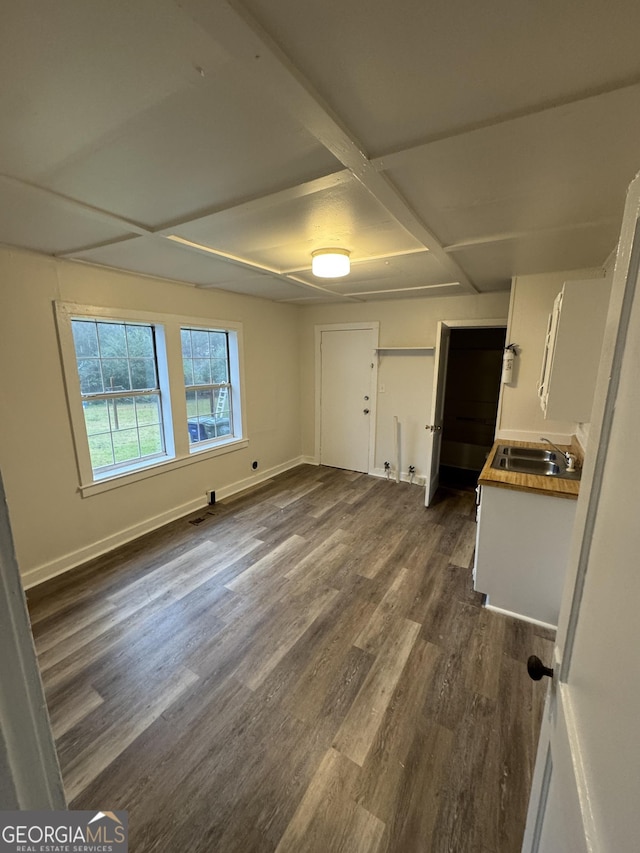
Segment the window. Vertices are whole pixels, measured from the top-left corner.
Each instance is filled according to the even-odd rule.
[[[166,454],[154,327],[148,324],[139,324],[83,318],[71,320],[84,418],[93,473],[98,475],[130,466],[135,461],[154,460]]]
[[[181,342],[184,378],[186,389],[187,422],[190,444],[195,445],[208,444],[234,434],[229,335],[229,331],[192,328],[181,328]]]
[[[244,430],[241,359],[242,349],[242,325],[238,323],[151,312],[56,302],[56,319],[81,495],[88,496],[249,446]]]

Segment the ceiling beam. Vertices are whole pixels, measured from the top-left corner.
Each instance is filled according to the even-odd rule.
[[[446,253],[436,236],[420,218],[392,182],[366,155],[361,144],[268,33],[238,0],[176,0],[177,4],[215,41],[223,43],[231,55],[252,77],[254,81],[267,87],[292,115],[323,145],[339,160],[400,225],[432,253],[451,279],[456,279],[467,293],[478,293],[477,289],[454,259]]]

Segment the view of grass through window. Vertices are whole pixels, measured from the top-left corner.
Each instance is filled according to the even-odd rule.
[[[98,321],[91,319],[73,319],[72,327],[91,462],[94,472],[113,468],[140,459],[163,455],[165,449],[153,327],[149,325]]]
[[[182,328],[181,339],[186,397],[189,437],[192,444],[233,434],[233,425],[230,386],[228,333],[226,331]]]

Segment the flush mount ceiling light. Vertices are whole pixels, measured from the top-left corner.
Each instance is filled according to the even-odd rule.
[[[350,270],[350,251],[339,248],[327,248],[317,250],[312,253],[312,272],[314,276],[322,278],[334,278],[343,277],[349,274]]]

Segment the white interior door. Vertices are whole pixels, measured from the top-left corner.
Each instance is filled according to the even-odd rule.
[[[555,653],[554,676],[547,699],[523,848],[526,853],[583,853],[608,853],[638,850],[640,835],[640,751],[640,654],[638,650],[638,605],[640,601],[640,531],[637,494],[640,472],[637,431],[640,420],[640,385],[637,374],[640,357],[640,294],[638,286],[640,263],[640,178],[630,188],[619,247],[583,477]]]
[[[321,464],[365,473],[369,471],[371,425],[374,421],[372,371],[376,343],[373,329],[360,329],[322,330],[321,337],[320,459]]]
[[[426,465],[425,469],[427,473],[425,489],[425,505],[429,506],[438,487],[439,481],[439,470],[446,378],[451,330],[448,326],[439,321],[438,326],[434,365],[433,387],[430,420],[426,427],[429,433]]]

